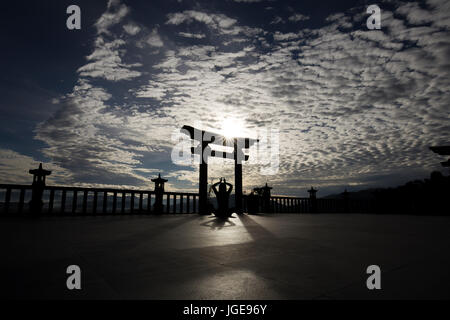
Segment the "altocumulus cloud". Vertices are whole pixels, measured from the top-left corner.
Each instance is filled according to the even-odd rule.
[[[248,26],[236,16],[231,17],[222,12],[203,11],[199,8],[167,14],[164,25],[145,26],[133,21],[132,11],[119,1],[110,1],[106,11],[96,23],[97,35],[86,64],[78,69],[79,79],[72,93],[63,98],[60,110],[36,128],[36,138],[48,144],[43,152],[57,166],[71,172],[67,179],[75,183],[90,184],[148,186],[152,175],[160,170],[171,178],[172,188],[195,189],[197,174],[195,165],[183,167],[166,164],[170,159],[172,132],[184,124],[202,123],[206,128],[220,128],[224,118],[241,119],[249,136],[264,128],[280,129],[280,169],[277,176],[261,177],[258,165],[244,165],[247,188],[270,180],[278,193],[299,194],[311,184],[330,191],[345,185],[364,187],[401,182],[439,167],[435,156],[427,149],[429,145],[448,142],[450,135],[449,106],[450,9],[447,1],[430,0],[420,6],[416,3],[389,2],[392,10],[382,10],[382,30],[370,31],[365,28],[366,13],[363,7],[329,16],[320,28],[283,31],[268,23],[266,28]],[[228,176],[232,174],[232,165],[216,166],[211,169],[211,176]],[[307,21],[308,17],[300,12],[282,19],[291,23]],[[259,2],[246,0],[234,0],[238,2]]]

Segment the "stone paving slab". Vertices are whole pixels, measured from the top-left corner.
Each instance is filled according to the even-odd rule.
[[[450,299],[450,217],[436,217],[387,215],[330,214],[309,215],[305,214],[248,215],[236,216],[224,221],[211,216],[193,215],[82,217],[57,217],[36,219],[10,218],[0,220],[0,239],[2,256],[0,268],[2,276],[1,298],[61,299],[408,299]],[[73,264],[79,265],[82,271],[82,291],[71,291],[66,288],[66,267]],[[380,265],[382,272],[382,290],[371,291],[366,288],[366,267],[373,264]]]

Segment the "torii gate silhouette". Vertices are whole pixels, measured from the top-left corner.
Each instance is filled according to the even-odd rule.
[[[234,137],[235,138],[227,138],[222,135],[198,129],[186,125],[182,127],[181,132],[187,134],[192,139],[200,143],[196,146],[191,148],[191,153],[194,154],[200,155],[199,184],[199,214],[209,214],[208,210],[207,199],[208,157],[217,157],[227,159],[234,159],[235,165],[235,205],[236,213],[240,214],[243,212],[242,205],[242,161],[247,161],[249,156],[244,154],[244,149],[247,149],[255,143],[260,141],[258,139]],[[233,152],[228,152],[212,150],[209,144],[213,144],[223,146],[233,147]]]

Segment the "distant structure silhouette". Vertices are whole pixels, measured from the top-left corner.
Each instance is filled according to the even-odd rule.
[[[46,176],[50,175],[51,171],[42,169],[42,163],[40,163],[38,169],[29,169],[29,173],[33,175],[32,192],[32,198],[30,202],[30,206],[31,212],[37,215],[41,213],[43,205],[42,197],[43,195],[46,180]]]
[[[450,156],[450,146],[433,146],[429,149],[436,153],[440,155]],[[441,163],[443,167],[450,167],[450,159],[449,159],[446,161]]]
[[[163,204],[164,184],[169,180],[161,178],[160,174],[158,174],[158,178],[152,179],[150,180],[155,183],[155,189],[154,187],[155,196],[154,211],[158,213],[162,213],[163,211]]]
[[[230,211],[228,206],[230,194],[233,188],[231,184],[226,182],[226,179],[220,177],[220,181],[212,185],[212,189],[214,192],[216,196],[218,204],[218,209],[216,215],[220,217],[226,217],[230,216]],[[218,190],[217,188],[218,185]]]
[[[346,188],[342,194],[342,196],[344,201],[343,203],[344,209],[343,209],[345,213],[349,212],[350,208],[350,193],[349,193]]]
[[[249,156],[244,154],[244,149],[247,149],[260,140],[248,138],[226,138],[222,135],[215,133],[200,130],[190,126],[182,126],[183,133],[188,133],[190,138],[199,142],[198,146],[191,148],[191,153],[196,154],[200,156],[199,183],[199,210],[200,214],[209,214],[208,206],[207,193],[208,159],[204,159],[205,155],[212,157],[217,157],[227,159],[234,159],[235,165],[235,209],[238,214],[243,214],[242,203],[243,196],[242,185],[242,161],[247,161]],[[228,152],[212,150],[209,145],[212,144],[223,146],[229,146],[227,142],[231,142],[233,148],[233,152]]]
[[[390,188],[386,188],[375,190],[375,212],[382,214],[393,213],[398,214],[443,215],[449,215],[450,212],[449,207],[448,197],[450,193],[450,176],[444,176],[440,171],[433,171],[430,175],[429,179],[411,181],[401,186]]]

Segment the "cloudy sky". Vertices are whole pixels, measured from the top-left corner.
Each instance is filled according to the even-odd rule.
[[[307,188],[313,185],[319,188],[319,195],[382,186],[394,186],[416,178],[424,178],[445,159],[427,150],[430,145],[449,144],[450,137],[450,2],[443,0],[409,2],[395,1],[291,1],[245,0],[196,1],[192,0],[132,1],[121,0],[97,1],[17,1],[2,8],[0,94],[0,183],[29,183],[31,179],[27,171],[41,162],[53,171],[50,183],[60,185],[104,186],[146,188],[152,186],[150,180],[159,172],[169,179],[169,189],[193,191],[197,189],[198,169],[195,163],[174,164],[171,159],[175,134],[184,124],[257,138],[273,129],[279,132],[279,168],[276,175],[261,174],[261,168],[268,164],[252,163],[244,164],[244,191],[268,181],[276,194],[305,196]],[[216,160],[210,166],[210,178],[225,177],[233,181],[233,163],[227,160]],[[366,9],[371,3],[381,7],[381,30],[368,30]],[[81,8],[81,30],[68,30],[66,8],[75,3]]]

